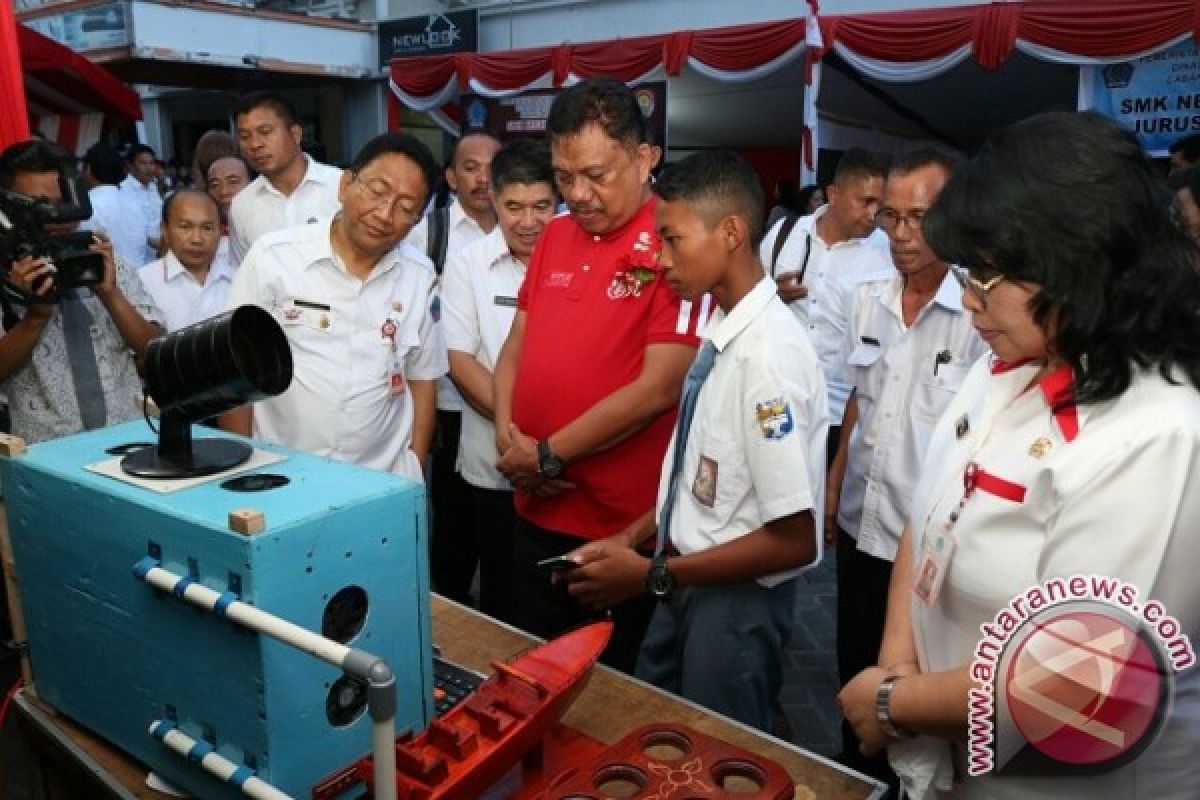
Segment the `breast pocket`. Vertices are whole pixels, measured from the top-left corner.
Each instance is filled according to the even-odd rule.
[[[881,388],[879,384],[881,380],[880,370],[872,368],[878,363],[884,349],[879,345],[863,343],[856,346],[847,359],[847,378],[855,387],[859,396],[864,397],[870,402],[875,402],[879,395]]]
[[[970,364],[952,362],[938,364],[935,375],[932,366],[937,355],[931,355],[927,361],[930,365],[920,379],[916,388],[913,404],[913,412],[925,421],[936,422],[959,391],[970,369]]]
[[[750,488],[750,478],[747,464],[742,449],[732,437],[713,431],[697,431],[696,459],[689,474],[684,475],[685,484],[701,511],[700,518],[714,531],[728,524]]]

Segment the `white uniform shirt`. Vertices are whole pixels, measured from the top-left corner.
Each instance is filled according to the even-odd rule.
[[[233,268],[218,258],[214,259],[203,285],[182,265],[174,253],[169,251],[165,258],[148,263],[139,269],[139,278],[165,317],[168,332],[194,324],[227,310],[227,297],[233,276]]]
[[[316,161],[304,154],[307,166],[305,174],[300,183],[290,195],[285,196],[261,174],[235,195],[229,213],[229,235],[231,247],[231,262],[236,266],[242,262],[253,243],[264,234],[292,226],[323,221],[335,214],[341,208],[338,193],[342,170]]]
[[[148,248],[141,207],[130,194],[123,192],[113,185],[103,184],[94,187],[87,192],[93,213],[90,218],[81,223],[81,229],[103,232],[112,241],[116,255],[128,265],[136,269],[147,261]]]
[[[922,309],[911,327],[904,326],[901,304],[904,278],[894,271],[890,278],[868,280],[855,287],[847,314],[850,325],[844,348],[848,363],[845,380],[854,387],[859,416],[849,443],[848,460],[837,517],[839,526],[858,542],[859,549],[879,559],[894,560],[902,529],[907,521],[912,496],[932,430],[972,366],[987,350],[961,300],[962,289],[949,271],[931,302]]]
[[[767,523],[801,511],[823,508],[828,413],[824,383],[813,349],[795,318],[777,297],[775,283],[766,277],[726,315],[716,312],[703,331],[717,349],[713,368],[698,395],[693,421],[687,438],[671,524],[670,541],[681,554],[703,551],[761,528]],[[674,456],[674,432],[663,463],[655,515],[661,524]],[[801,572],[797,569],[758,578],[758,584],[770,588]],[[814,513],[817,554],[814,564],[820,562],[822,513]]]
[[[510,330],[516,311],[516,297],[527,268],[510,252],[501,230],[497,228],[484,238],[448,256],[442,283],[442,293],[446,347],[471,355],[490,371],[494,371],[497,358]],[[494,423],[464,403],[457,469],[467,482],[478,487],[497,490],[512,490],[511,484],[495,467],[497,460]]]
[[[254,244],[235,275],[229,297],[229,308],[252,302],[274,313],[286,332],[293,353],[293,381],[286,393],[254,404],[254,435],[263,440],[422,480],[421,466],[411,450],[413,410],[408,380],[433,380],[447,372],[446,359],[437,309],[436,280],[428,260],[402,243],[379,263],[364,282],[349,274],[331,249],[329,219],[318,224],[297,226],[266,235]],[[389,375],[395,361],[404,375],[404,391],[395,395],[389,391]]]
[[[867,277],[891,274],[886,238],[877,230],[864,239],[852,239],[828,246],[816,232],[816,223],[828,208],[824,205],[812,214],[799,219],[785,242],[773,270],[770,263],[775,243],[783,224],[782,219],[765,234],[760,247],[760,258],[771,276],[790,271],[803,271],[802,284],[808,288],[808,295],[788,304],[808,332],[825,377],[828,393],[831,425],[840,425],[850,388],[845,382],[842,346],[848,320],[835,314],[834,308],[845,308],[846,303],[835,296],[840,293],[848,293],[854,285]]]
[[[139,266],[153,260],[156,255],[154,251],[149,245],[148,240],[159,238],[162,219],[163,199],[159,193],[157,184],[154,180],[144,186],[132,175],[128,175],[119,188],[140,211],[143,228],[141,248],[143,252],[134,265]]]
[[[1194,644],[1200,640],[1200,581],[1195,580],[1200,553],[1200,393],[1181,375],[1178,386],[1167,383],[1155,369],[1135,370],[1131,387],[1115,400],[1051,412],[1048,399],[1070,384],[1070,371],[1060,371],[1027,390],[1039,367],[1030,364],[993,375],[985,358],[976,364],[934,431],[912,507],[913,567],[918,568],[928,532],[941,528],[964,496],[964,472],[971,461],[987,475],[1016,485],[1003,492],[978,479],[953,528],[956,545],[937,604],[930,608],[914,596],[912,606],[914,638],[922,671],[937,671],[970,665],[981,636],[980,625],[989,622],[1018,595],[1051,579],[1082,575],[1110,576],[1138,587],[1140,604],[1157,599]],[[1175,694],[1165,729],[1145,753],[1125,766],[1099,776],[1029,778],[986,776],[968,779],[952,796],[996,800],[1191,800],[1200,784],[1200,762],[1194,752],[1200,737],[1200,669],[1193,667],[1176,675]],[[950,759],[948,744],[924,736],[912,744],[929,759]],[[955,755],[965,776],[962,747]]]
[[[442,280],[445,281],[450,258],[465,247],[481,240],[488,235],[475,220],[466,214],[457,198],[448,207],[448,224],[446,258]],[[437,404],[439,410],[454,411],[462,411],[468,406],[448,376],[438,381],[437,390]],[[427,255],[429,218],[427,214],[412,230],[406,238],[407,242],[420,252]]]

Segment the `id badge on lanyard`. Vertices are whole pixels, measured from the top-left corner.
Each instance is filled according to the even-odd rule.
[[[388,391],[391,396],[398,396],[404,394],[406,390],[406,384],[402,362],[396,340],[398,328],[395,322],[390,318],[383,323],[381,331],[383,337],[390,340],[388,362]]]
[[[913,591],[926,606],[932,606],[937,603],[957,545],[954,529],[966,503],[976,486],[977,465],[971,461],[964,472],[964,491],[956,507],[949,515],[946,521],[924,536],[922,557],[917,570]]]

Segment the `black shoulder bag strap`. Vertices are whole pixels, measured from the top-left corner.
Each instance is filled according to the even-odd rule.
[[[435,207],[429,218],[429,225],[427,241],[427,256],[433,261],[436,273],[440,276],[442,274],[446,258],[448,243],[448,207]]]
[[[770,268],[771,278],[775,277],[778,259],[787,240],[798,221],[800,216],[790,211],[784,218],[779,233],[774,242]]]

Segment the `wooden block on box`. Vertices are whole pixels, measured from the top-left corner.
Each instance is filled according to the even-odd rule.
[[[20,437],[8,434],[0,434],[0,455],[12,457],[22,455],[27,451],[25,440]]]
[[[265,529],[265,517],[263,513],[255,509],[237,509],[230,512],[228,519],[229,527],[232,531],[248,535],[260,533]]]

